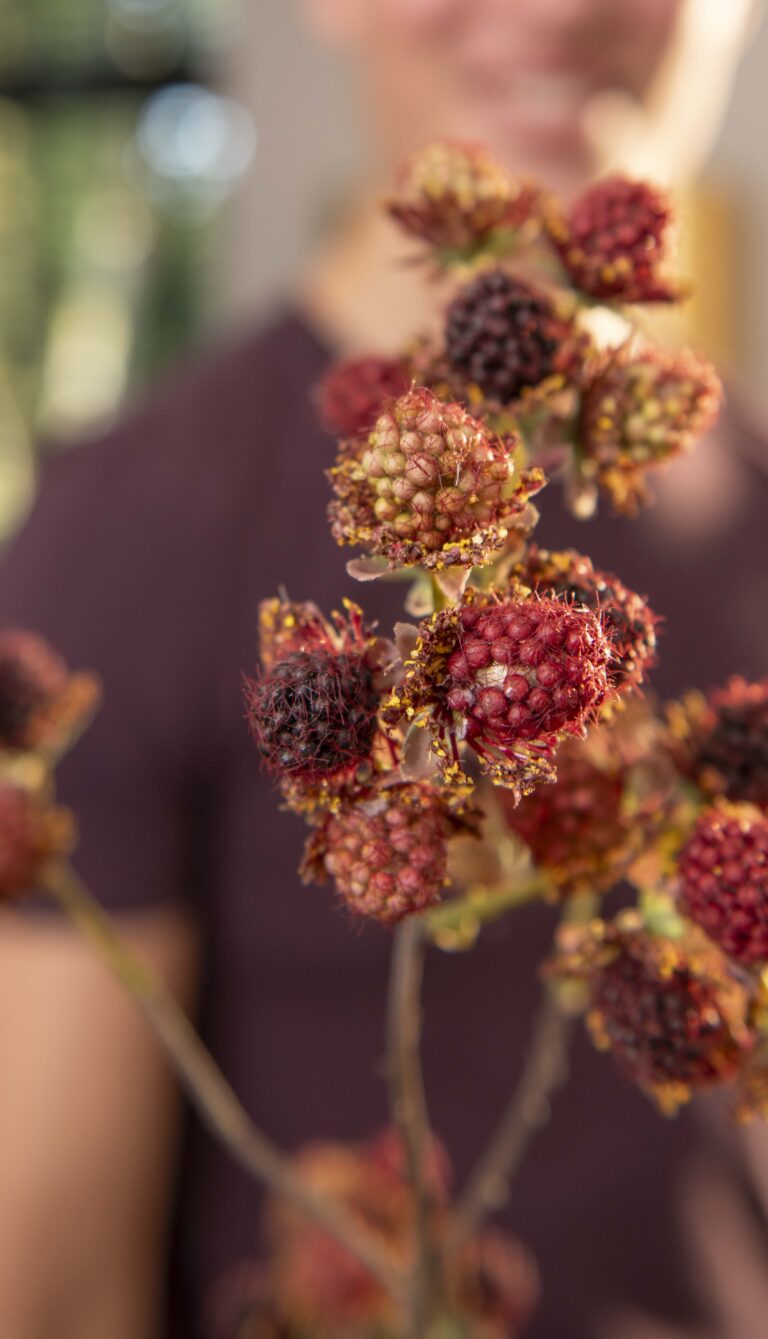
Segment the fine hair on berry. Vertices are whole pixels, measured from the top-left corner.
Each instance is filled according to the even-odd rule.
[[[294,652],[280,661],[266,674],[245,684],[247,718],[266,770],[276,776],[313,783],[357,765],[367,758],[376,728],[378,698],[370,666],[363,655],[320,650]]]

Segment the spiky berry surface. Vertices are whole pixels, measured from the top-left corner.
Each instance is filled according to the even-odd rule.
[[[747,965],[768,961],[768,817],[746,805],[725,808],[713,808],[704,812],[680,854],[678,866],[681,907],[732,959]]]
[[[448,308],[445,332],[445,352],[452,369],[479,387],[489,399],[505,403],[516,399],[525,388],[537,386],[558,369],[558,345],[566,337],[568,326],[557,316],[550,300],[527,284],[497,269],[482,273],[459,293]]]
[[[49,706],[66,687],[68,675],[64,662],[43,639],[29,632],[10,630],[0,634],[0,747],[23,748],[33,745],[34,719]]]
[[[323,424],[331,432],[341,437],[356,437],[370,430],[386,402],[405,393],[408,388],[407,372],[401,360],[374,356],[342,360],[332,366],[318,388],[318,407]]]
[[[552,597],[503,601],[484,608],[469,604],[460,611],[456,628],[455,647],[447,659],[444,693],[447,706],[465,721],[467,741],[481,749],[485,740],[501,747],[544,740],[562,730],[580,727],[606,695],[609,648],[597,618],[587,609],[569,606]]]
[[[561,894],[584,891],[600,892],[610,888],[619,878],[630,850],[628,839],[631,828],[622,810],[623,780],[621,771],[602,771],[579,752],[578,747],[565,745],[557,754],[557,777],[554,782],[540,786],[515,806],[503,790],[500,799],[507,824],[529,848],[536,864],[550,872]]]
[[[595,298],[632,302],[671,301],[678,295],[659,272],[664,256],[665,236],[670,220],[670,207],[664,194],[646,183],[615,176],[606,178],[587,189],[575,202],[566,218],[553,217],[550,222],[550,233],[565,268],[576,287]]]
[[[549,552],[532,545],[516,575],[540,592],[547,592],[585,606],[600,615],[602,626],[611,647],[612,655],[608,668],[609,683],[617,691],[628,692],[640,685],[655,662],[657,620],[644,598],[629,589],[612,573],[596,570],[589,558],[574,551]]]
[[[685,749],[685,770],[708,792],[721,794],[731,801],[745,801],[763,808],[768,807],[768,680],[752,683],[734,677],[724,688],[712,691],[692,727]]]
[[[438,902],[445,886],[447,867],[447,841],[455,825],[438,788],[425,782],[383,788],[329,816],[309,841],[303,868],[305,880],[332,876],[338,894],[353,914],[391,924]]]
[[[633,512],[646,495],[644,476],[649,469],[668,462],[691,447],[695,439],[715,421],[722,398],[721,384],[711,365],[687,350],[675,354],[653,348],[635,351],[627,345],[604,357],[583,389],[578,435],[588,468],[610,495],[618,511]]]
[[[374,688],[372,673],[364,655],[317,650],[292,652],[259,678],[246,681],[247,719],[266,769],[277,777],[312,782],[355,766],[367,758],[375,732],[378,696]]]
[[[590,983],[591,1025],[600,1044],[607,1045],[628,1076],[646,1090],[663,1090],[667,1087],[696,1088],[726,1079],[736,1073],[743,1051],[735,1039],[715,983],[677,953],[668,959],[665,948],[643,934],[625,939],[607,961],[597,969]]]
[[[481,243],[496,229],[520,227],[532,218],[537,206],[538,194],[529,184],[515,180],[480,145],[450,139],[431,142],[409,158],[401,174],[397,196],[389,205],[389,212],[406,232],[438,248],[461,250]]]

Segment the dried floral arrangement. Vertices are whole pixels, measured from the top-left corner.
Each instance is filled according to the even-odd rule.
[[[75,824],[53,801],[54,768],[97,706],[98,687],[89,675],[73,675],[36,635],[11,630],[0,637],[0,893],[7,899],[43,884],[101,950],[142,1008],[207,1124],[248,1170],[271,1187],[265,1215],[266,1260],[232,1279],[216,1301],[221,1332],[237,1339],[464,1339],[501,1339],[519,1334],[537,1299],[536,1267],[524,1245],[484,1221],[498,1207],[563,1074],[573,1017],[582,1013],[593,1038],[668,1115],[702,1089],[727,1084],[740,1119],[768,1112],[768,684],[739,680],[658,709],[640,692],[656,654],[657,620],[644,599],[578,552],[539,549],[533,498],[550,478],[560,481],[576,514],[587,517],[599,501],[629,516],[648,500],[647,475],[692,446],[716,415],[722,393],[714,370],[696,355],[658,349],[628,324],[636,304],[677,302],[684,291],[668,274],[669,205],[657,190],[619,177],[600,180],[567,210],[532,183],[516,180],[477,146],[440,141],[408,161],[388,211],[416,244],[426,267],[451,274],[456,286],[439,335],[420,339],[397,359],[371,355],[336,364],[318,390],[319,412],[339,439],[328,518],[337,541],[362,551],[347,568],[359,580],[408,575],[407,620],[386,640],[351,602],[328,618],[312,603],[267,598],[260,607],[261,670],[245,682],[246,718],[262,760],[289,806],[310,825],[301,873],[306,881],[330,882],[347,913],[395,927],[387,1021],[392,1128],[355,1147],[317,1142],[289,1156],[256,1128],[162,983],[128,948],[67,863]],[[430,1128],[419,1063],[420,979],[427,948],[471,950],[484,925],[537,898],[559,904],[562,922],[542,974],[543,1001],[521,1080],[465,1187],[452,1197],[447,1154]],[[619,311],[628,334],[607,348],[593,334],[595,307]],[[600,898],[623,881],[635,890],[634,906],[609,919],[600,915]]]

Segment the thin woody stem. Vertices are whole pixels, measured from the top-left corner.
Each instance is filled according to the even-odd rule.
[[[387,1032],[387,1065],[393,1121],[401,1136],[405,1154],[407,1178],[414,1197],[416,1252],[408,1309],[408,1339],[423,1339],[429,1320],[434,1282],[435,1260],[430,1231],[430,1203],[424,1176],[425,1155],[428,1149],[429,1123],[420,1058],[420,1043],[422,1023],[421,996],[425,942],[419,918],[412,917],[397,928],[394,942],[388,1001]]]
[[[518,1085],[490,1141],[471,1174],[458,1203],[452,1230],[447,1243],[447,1253],[453,1253],[463,1244],[486,1215],[502,1206],[508,1199],[511,1181],[522,1162],[534,1133],[549,1119],[551,1097],[566,1079],[568,1045],[572,1029],[572,1019],[563,1013],[552,995],[548,990],[543,999],[536,1019],[528,1058]]]
[[[342,1207],[308,1189],[295,1174],[287,1157],[254,1123],[170,991],[151,966],[131,948],[70,866],[60,863],[49,868],[45,884],[72,922],[92,944],[111,970],[135,999],[206,1126],[248,1172],[285,1197],[334,1236],[404,1306],[404,1282],[384,1250],[357,1219],[352,1219]]]

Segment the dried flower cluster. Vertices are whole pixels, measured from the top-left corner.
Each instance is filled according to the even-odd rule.
[[[72,815],[55,804],[53,789],[53,767],[64,751],[72,745],[89,720],[98,699],[98,687],[92,675],[70,673],[61,657],[40,636],[26,631],[10,629],[0,633],[0,901],[34,891],[41,882],[48,864],[68,854],[74,842],[75,827]]]
[[[627,303],[672,302],[680,296],[681,288],[664,277],[664,267],[667,260],[667,242],[672,216],[671,204],[660,191],[646,183],[614,175],[588,188],[567,211],[549,201],[545,223],[548,235],[572,284],[592,299]]]
[[[327,876],[333,877],[337,893],[353,913],[392,923],[439,902],[447,883],[448,839],[457,832],[472,833],[478,831],[479,814],[463,797],[422,781],[390,785],[382,784],[361,790],[354,804],[328,814],[309,840],[302,869],[304,879],[322,883]]]
[[[700,1087],[729,1081],[735,1092],[735,1107],[742,1118],[768,1113],[768,1019],[765,1002],[768,961],[768,817],[755,798],[766,798],[762,783],[765,684],[733,680],[723,688],[670,705],[651,733],[656,779],[651,789],[632,780],[642,756],[620,771],[622,791],[610,791],[607,776],[588,770],[590,740],[574,761],[566,754],[548,802],[546,787],[506,816],[561,893],[582,892],[591,877],[593,890],[610,887],[621,874],[636,885],[639,908],[610,922],[598,920],[575,940],[566,933],[550,968],[557,976],[586,983],[590,1025],[600,1044],[614,1052],[627,1073],[671,1111]],[[653,996],[658,974],[665,984],[664,998]],[[596,730],[602,739],[617,723]],[[630,821],[622,842],[622,815]]]
[[[735,676],[723,688],[712,691],[707,697],[693,692],[668,708],[670,744],[680,771],[695,783],[703,793],[714,798],[720,796],[732,801],[744,801],[764,808],[768,807],[768,679],[753,684]]]
[[[287,1202],[273,1198],[265,1211],[265,1235],[269,1249],[268,1262],[258,1271],[239,1269],[218,1293],[215,1318],[221,1339],[245,1339],[249,1336],[293,1336],[297,1339],[357,1339],[367,1335],[395,1339],[400,1333],[398,1312],[391,1299],[364,1267],[329,1235],[297,1214]],[[407,1267],[413,1243],[413,1200],[404,1176],[402,1148],[395,1132],[388,1130],[361,1145],[346,1145],[318,1142],[299,1149],[293,1163],[306,1185],[345,1206],[364,1225],[380,1236],[392,1257]],[[440,1304],[442,1323],[460,1339],[514,1339],[528,1319],[537,1299],[538,1279],[530,1254],[516,1238],[497,1230],[484,1229],[468,1239],[445,1282]],[[425,1159],[433,1230],[439,1238],[450,1226],[448,1195],[449,1167],[444,1149],[434,1139]]]
[[[759,977],[768,960],[765,821],[760,810],[768,800],[768,698],[765,687],[736,680],[706,698],[692,694],[660,716],[636,699],[655,661],[658,621],[644,598],[579,552],[542,550],[531,539],[537,516],[529,498],[544,482],[536,467],[561,473],[576,510],[584,515],[599,489],[625,515],[649,500],[649,472],[687,450],[715,419],[722,392],[713,368],[689,351],[670,354],[636,337],[599,349],[586,320],[590,306],[679,301],[685,289],[669,275],[672,210],[661,192],[617,176],[596,183],[567,210],[533,186],[516,182],[480,149],[452,142],[430,146],[409,161],[389,212],[440,269],[458,277],[439,335],[422,338],[397,361],[351,361],[332,370],[325,391],[342,384],[350,404],[356,375],[364,416],[335,420],[342,439],[332,475],[332,533],[367,555],[349,571],[367,578],[398,567],[421,573],[412,598],[422,620],[397,627],[394,677],[378,703],[378,728],[391,748],[374,769],[374,784],[318,819],[304,866],[306,876],[332,875],[346,904],[384,920],[426,909],[439,898],[450,866],[442,832],[478,829],[461,809],[478,768],[502,788],[497,806],[507,834],[548,881],[548,896],[594,898],[628,879],[638,892],[637,923],[597,921],[577,953],[556,958],[553,974],[585,981],[593,1032],[618,1055],[626,1072],[670,1109],[701,1084],[731,1080],[755,1093],[761,1087]],[[537,259],[555,256],[559,276],[531,280]],[[484,860],[479,845],[475,868],[510,871],[503,861]],[[410,375],[409,388],[385,382]],[[445,799],[456,786],[458,810]]]
[[[470,590],[460,604],[436,613],[422,625],[404,667],[402,682],[393,689],[384,711],[388,722],[411,721],[430,730],[434,752],[447,779],[465,783],[458,744],[466,742],[490,775],[519,795],[554,775],[549,761],[564,734],[582,731],[608,693],[609,646],[598,619],[589,609],[552,597],[530,595],[511,599]]]
[[[720,383],[711,366],[687,350],[672,356],[652,348],[635,351],[627,344],[601,358],[583,389],[577,429],[583,452],[579,476],[585,484],[594,479],[620,512],[631,514],[650,498],[646,476],[650,470],[689,450],[692,442],[710,427],[716,417],[721,399]]]
[[[434,570],[452,566],[469,567],[482,564],[505,547],[511,530],[522,524],[530,496],[542,486],[543,478],[536,470],[519,471],[514,462],[516,438],[497,438],[458,404],[441,402],[428,388],[418,387],[393,401],[378,417],[368,437],[355,446],[345,445],[331,474],[335,495],[329,511],[333,534],[339,543],[364,547],[369,554],[385,557],[392,568],[419,565]]]
[[[671,1113],[696,1090],[734,1079],[753,1043],[753,1034],[748,1022],[748,993],[729,972],[717,949],[692,935],[675,939],[650,933],[637,912],[624,912],[611,922],[597,921],[585,929],[562,933],[560,955],[554,970],[585,982],[589,1026],[598,1048],[610,1050],[626,1074],[658,1102],[662,1110]]]
[[[537,223],[539,215],[539,191],[530,183],[515,179],[499,165],[484,148],[453,140],[434,142],[411,156],[401,171],[397,196],[389,203],[389,213],[409,235],[424,241],[449,263],[453,259],[471,256],[477,249],[505,246],[523,228]]]
[[[326,421],[344,438],[360,439],[356,452],[345,439],[333,477],[335,537],[404,566],[421,558],[382,544],[369,513],[381,494],[362,488],[364,471],[359,467],[379,413],[397,416],[391,405],[403,394],[400,378],[430,389],[457,414],[461,406],[484,420],[486,430],[518,438],[516,466],[557,466],[575,509],[585,515],[601,490],[616,510],[629,514],[651,499],[647,477],[686,450],[715,420],[723,393],[712,366],[689,351],[671,354],[636,337],[614,347],[598,348],[590,331],[589,311],[596,303],[624,310],[637,304],[680,302],[686,289],[668,277],[673,216],[664,195],[645,183],[610,176],[586,190],[569,209],[528,183],[518,182],[479,147],[451,141],[429,145],[409,161],[388,211],[406,232],[422,241],[435,265],[457,275],[458,287],[445,312],[442,332],[425,336],[396,360],[371,357],[344,362],[331,370],[319,393]],[[448,470],[442,472],[441,486],[452,487]],[[542,279],[531,281],[538,262]],[[358,468],[349,465],[350,453],[358,459]]]

